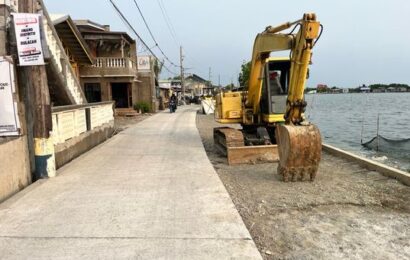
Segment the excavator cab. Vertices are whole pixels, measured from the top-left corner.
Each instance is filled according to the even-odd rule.
[[[261,100],[260,107],[261,111],[264,116],[264,121],[268,123],[284,122],[283,114],[285,113],[286,109],[286,103],[289,87],[290,70],[291,64],[289,58],[274,58],[272,57],[267,59],[264,69],[264,78],[263,82]]]

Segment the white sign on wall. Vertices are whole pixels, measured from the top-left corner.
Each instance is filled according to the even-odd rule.
[[[11,61],[11,57],[0,57],[0,136],[12,136],[19,135],[20,125],[18,116],[17,105],[13,99],[13,95],[15,91],[14,67]]]
[[[41,16],[40,14],[22,13],[13,13],[14,23],[16,35],[17,44],[19,60],[19,65],[23,66],[44,65],[44,60],[41,41],[40,26],[40,20]]]
[[[148,56],[140,56],[137,58],[138,64],[138,70],[151,70],[150,59],[150,57]]]

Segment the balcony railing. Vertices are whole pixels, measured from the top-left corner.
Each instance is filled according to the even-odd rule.
[[[136,70],[136,64],[129,58],[98,58],[97,57],[96,62],[93,66],[93,67],[102,68],[135,68]]]
[[[96,61],[93,65],[80,67],[80,73],[81,77],[137,77],[137,66],[134,60],[130,58],[101,57],[96,59]]]

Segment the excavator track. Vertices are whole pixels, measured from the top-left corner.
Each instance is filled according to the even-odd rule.
[[[318,169],[321,156],[322,145],[321,144],[321,137],[319,129],[314,125],[299,126],[289,125],[279,125],[276,130],[280,162],[278,166],[278,174],[282,176],[283,181],[312,181],[315,179]]]
[[[241,131],[239,130],[227,127],[221,127],[217,128],[214,128],[214,143],[219,151],[226,156],[227,156],[228,152],[228,148],[233,147],[241,147],[245,146],[244,139],[244,137]]]
[[[245,145],[245,140],[243,132],[237,129],[226,127],[214,128],[214,142],[216,147],[220,153],[226,156],[229,165],[246,164],[251,164],[269,162],[276,162],[279,160],[278,153],[276,145]]]

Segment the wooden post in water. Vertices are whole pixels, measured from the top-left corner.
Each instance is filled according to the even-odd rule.
[[[378,153],[379,149],[379,115],[380,115],[378,112],[377,121],[377,127],[376,142],[376,150]]]

